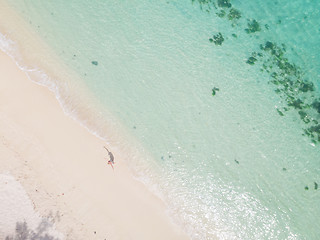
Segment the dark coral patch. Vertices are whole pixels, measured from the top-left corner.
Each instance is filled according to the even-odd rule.
[[[214,37],[209,39],[210,42],[214,42],[216,46],[217,45],[222,45],[222,44],[224,40],[224,38],[220,32],[217,34],[212,36]]]
[[[283,44],[278,44],[269,40],[260,45],[260,52],[254,52],[245,60],[248,65],[258,65],[261,72],[266,72],[269,76],[269,83],[273,85],[275,93],[279,95],[284,106],[276,109],[280,116],[284,116],[288,110],[295,111],[297,115],[305,125],[303,128],[304,135],[310,137],[313,143],[320,142],[320,124],[318,120],[320,111],[320,98],[314,95],[317,87],[313,82],[305,78],[305,72],[286,56],[287,47]],[[201,9],[208,12],[214,11],[217,16],[231,21],[231,27],[241,26],[242,22],[236,20],[243,18],[243,13],[231,5],[231,0],[191,0],[199,2]],[[247,34],[255,34],[257,39],[260,37],[257,34],[263,30],[266,31],[272,29],[272,25],[259,23],[256,19],[247,19],[246,26],[243,28]],[[216,45],[222,45],[225,39],[221,32],[219,32],[208,40]],[[212,94],[214,97],[219,89],[212,88]],[[230,35],[235,39],[239,37],[234,33]],[[280,18],[277,24],[281,23]]]
[[[309,136],[312,142],[320,142],[320,128],[316,119],[314,119],[316,113],[320,113],[320,99],[316,100],[310,99],[310,93],[315,91],[314,83],[305,79],[303,71],[295,64],[290,62],[286,56],[285,58],[286,47],[284,44],[278,45],[275,43],[267,40],[264,44],[260,44],[260,48],[265,54],[257,53],[252,53],[252,56],[248,58],[247,63],[251,65],[255,64],[255,58],[262,62],[262,66],[261,70],[269,73],[270,78],[269,82],[278,87],[274,91],[280,95],[289,108],[283,108],[287,111],[290,109],[296,110],[300,118],[308,126],[304,130],[305,135]],[[283,111],[276,109],[280,116],[284,115]]]
[[[254,19],[250,20],[248,20],[247,26],[249,27],[245,29],[246,33],[248,33],[248,34],[257,32],[261,31],[261,28],[259,23]]]
[[[264,47],[261,48],[266,51],[271,50],[273,50],[274,46],[275,46],[272,42],[268,41],[266,42]],[[261,44],[260,46],[262,46]]]
[[[300,86],[299,90],[303,92],[313,91],[315,90],[314,85],[312,82],[302,82],[300,85]]]
[[[320,99],[316,100],[314,100],[312,104],[312,106],[319,114],[320,112]]]
[[[221,18],[223,18],[226,14],[227,13],[223,10],[221,10],[221,11],[217,13],[217,16]]]
[[[251,58],[250,56],[246,62],[247,64],[254,65],[254,64],[257,60],[257,58],[256,58],[252,56]]]
[[[232,4],[231,5],[230,0],[217,0],[217,3],[219,7],[224,8],[231,8]]]
[[[301,110],[301,111],[298,112],[302,121],[304,121],[306,123],[310,123],[311,120],[310,119],[307,113],[306,112]]]
[[[303,107],[302,105],[303,103],[301,99],[295,99],[291,101],[288,103],[288,106],[291,106],[295,108],[296,109],[302,109]]]
[[[228,19],[231,20],[237,20],[241,18],[241,12],[238,10],[234,8],[231,8],[228,15]]]

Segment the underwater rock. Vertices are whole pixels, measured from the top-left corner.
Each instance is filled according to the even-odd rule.
[[[253,33],[260,31],[261,31],[261,28],[258,22],[254,19],[250,20],[248,18],[248,21],[247,26],[249,27],[244,30],[248,33],[248,34]]]
[[[91,62],[92,64],[97,66],[98,65],[98,61],[93,61]]]

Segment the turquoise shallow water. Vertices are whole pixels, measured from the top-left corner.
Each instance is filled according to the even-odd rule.
[[[168,204],[173,218],[195,239],[318,239],[320,232],[318,225],[320,214],[319,133],[320,46],[319,1],[252,1],[244,3],[240,1],[103,1],[14,1],[10,2],[25,18],[54,50],[68,67],[76,71],[99,102],[103,104],[152,157],[144,160],[147,168],[136,169],[150,186],[158,191]]]

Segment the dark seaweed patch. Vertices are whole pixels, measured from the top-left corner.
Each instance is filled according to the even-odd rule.
[[[91,62],[92,64],[97,66],[98,65],[98,61],[93,61]]]
[[[280,116],[284,116],[283,112],[277,108],[278,109],[276,109],[278,113]]]
[[[215,96],[217,91],[219,91],[219,88],[215,87],[212,89],[212,96]]]

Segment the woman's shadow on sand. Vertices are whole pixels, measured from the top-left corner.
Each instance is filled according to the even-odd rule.
[[[34,230],[28,227],[26,221],[22,222],[18,222],[16,223],[16,227],[15,234],[10,236],[6,236],[5,240],[59,240],[59,239],[49,235],[47,232],[48,229],[52,227],[52,223],[45,219],[42,219],[37,228]]]

